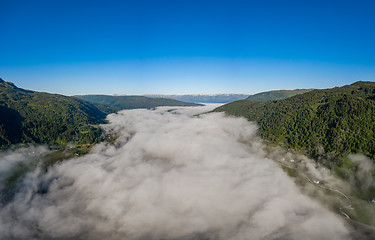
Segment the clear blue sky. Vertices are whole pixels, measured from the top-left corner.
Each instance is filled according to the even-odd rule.
[[[238,1],[234,0],[220,1],[189,0],[121,1],[108,0],[102,1],[60,1],[0,0],[0,77],[23,88],[71,95],[93,93],[116,94],[144,94],[151,93],[172,94],[195,93],[254,93],[265,90],[303,88],[324,88],[344,85],[359,80],[375,81],[375,1],[316,0],[312,1]]]

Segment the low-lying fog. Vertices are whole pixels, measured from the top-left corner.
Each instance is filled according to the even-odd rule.
[[[45,171],[38,169],[27,174],[13,199],[0,207],[0,235],[2,239],[124,239],[130,240],[163,239],[226,239],[350,239],[349,230],[342,217],[327,210],[315,201],[302,194],[293,181],[274,160],[268,159],[263,151],[263,144],[256,135],[257,126],[242,118],[228,117],[221,113],[194,115],[213,109],[215,104],[203,107],[185,108],[159,108],[155,110],[128,110],[107,116],[110,123],[103,128],[119,136],[114,144],[101,143],[95,146],[92,152],[82,157],[67,160]],[[14,152],[3,153],[0,174],[12,168],[12,164],[29,158],[31,149]],[[35,148],[34,154],[44,154],[47,149]]]

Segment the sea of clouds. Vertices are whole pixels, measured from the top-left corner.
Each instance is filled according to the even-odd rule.
[[[351,239],[349,228],[340,216],[333,213],[302,193],[291,178],[263,150],[264,145],[256,134],[257,126],[241,118],[229,117],[221,113],[215,113],[196,115],[213,109],[216,105],[209,105],[202,107],[145,109],[123,111],[108,116],[109,123],[103,126],[107,132],[118,136],[114,144],[103,143],[96,145],[90,153],[84,156],[67,160],[50,168],[46,171],[40,168],[28,173],[20,184],[12,200],[2,204],[0,210],[0,239],[85,239],[168,240],[213,239],[218,240],[267,239]],[[12,159],[28,158],[24,152],[8,152],[1,156],[5,161],[0,163],[8,169],[15,163]],[[47,150],[37,149],[42,152]]]

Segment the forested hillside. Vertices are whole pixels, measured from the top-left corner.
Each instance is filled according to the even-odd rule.
[[[0,146],[5,146],[17,143],[28,143],[32,142],[39,143],[64,144],[71,141],[81,143],[91,143],[99,141],[102,131],[97,125],[105,122],[106,113],[100,110],[92,104],[85,101],[70,97],[60,95],[37,92],[22,89],[17,87],[12,83],[0,80]],[[109,113],[112,110],[108,109]]]
[[[229,114],[239,116],[245,117],[251,121],[256,121],[259,126],[259,134],[265,139],[273,143],[289,148],[297,149],[305,152],[312,156],[317,157],[323,154],[334,156],[342,156],[348,153],[363,153],[374,160],[375,158],[375,82],[357,82],[350,85],[329,89],[319,90],[315,90],[288,98],[280,100],[267,102],[244,100],[235,102],[219,107],[214,111],[223,111]]]
[[[264,101],[270,101],[282,99],[294,96],[300,94],[308,92],[314,90],[312,89],[297,89],[293,90],[279,90],[263,92],[252,95],[246,98],[247,100]]]
[[[82,143],[94,143],[102,140],[102,131],[98,124],[105,123],[105,119],[106,115],[123,109],[146,108],[151,108],[161,106],[198,106],[198,104],[181,102],[176,100],[156,98],[148,98],[140,96],[116,96],[94,95],[71,97],[55,94],[44,93],[26,90],[16,87],[12,82],[6,82],[0,78],[0,147],[4,147],[16,143],[43,143],[64,145],[69,142]]]
[[[92,103],[96,103],[108,106],[114,108],[118,110],[125,109],[148,108],[153,108],[161,106],[198,106],[201,104],[189,103],[183,102],[171,99],[163,98],[151,98],[140,96],[120,96],[98,95],[78,95],[77,98],[85,100]]]

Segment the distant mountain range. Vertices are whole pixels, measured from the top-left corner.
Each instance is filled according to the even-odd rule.
[[[99,104],[104,105],[110,107],[115,110],[129,109],[144,108],[153,108],[163,106],[201,106],[201,104],[191,103],[178,101],[173,99],[161,98],[152,98],[141,96],[122,96],[100,95],[78,95],[73,97],[75,97],[95,104]]]
[[[185,102],[196,103],[227,103],[247,98],[250,95],[240,94],[215,94],[211,95],[205,94],[200,94],[180,95],[153,95],[149,94],[151,95],[143,95],[150,98],[165,98],[172,99]]]
[[[177,100],[185,102],[198,103],[227,103],[245,99],[251,100],[264,101],[269,101],[281,99],[293,96],[299,94],[307,92],[314,89],[297,89],[293,90],[279,90],[263,92],[252,95],[240,94],[215,94],[211,95],[207,94],[201,94],[179,95],[143,95],[150,98],[164,98]]]

